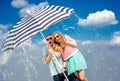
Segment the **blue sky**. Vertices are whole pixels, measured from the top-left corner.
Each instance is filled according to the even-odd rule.
[[[0,47],[1,47],[7,36],[7,34],[18,21],[22,18],[26,16],[32,11],[39,5],[43,6],[44,5],[57,5],[72,8],[74,9],[74,13],[68,18],[58,23],[51,25],[48,29],[43,31],[44,36],[45,35],[49,33],[53,33],[55,31],[59,31],[63,33],[63,34],[67,34],[69,35],[77,41],[78,45],[78,47],[85,57],[88,64],[88,69],[86,73],[87,78],[88,77],[89,81],[116,81],[120,80],[119,73],[120,73],[119,69],[120,65],[120,54],[119,56],[120,50],[120,10],[119,5],[120,1],[118,0],[1,0],[0,5]],[[42,62],[37,60],[42,59],[42,50],[41,50],[44,45],[45,47],[45,42],[42,37],[40,33],[37,34],[30,39],[15,49],[14,53],[11,55],[10,53],[4,54],[2,52],[0,48],[0,65],[3,67],[0,67],[0,75],[1,79],[0,81],[15,81],[20,79],[20,81],[39,81],[39,79],[43,81],[52,81],[51,76],[50,78],[49,68],[45,66]],[[47,72],[42,74],[42,70],[37,68],[41,68]],[[27,50],[24,53],[23,48]],[[21,75],[18,73],[22,71]],[[17,66],[14,64],[18,64]],[[36,75],[36,77],[32,76]],[[14,68],[15,70],[11,69]],[[5,76],[6,74],[7,78]],[[12,68],[11,66],[12,63]],[[45,74],[47,73],[48,75]]]
[[[76,17],[77,21],[75,21],[71,18],[73,21],[70,22],[73,22],[75,22],[74,23],[69,26],[75,26],[75,27],[81,35],[81,39],[85,40],[86,39],[101,39],[111,38],[112,34],[116,31],[118,31],[120,30],[119,25],[119,20],[120,20],[119,16],[120,12],[119,11],[119,7],[116,5],[119,5],[119,1],[117,0],[116,1],[110,0],[112,1],[104,0],[95,0],[91,1],[87,0],[76,0],[72,1],[68,0],[56,0],[58,1],[53,0],[49,0],[45,3],[45,0],[34,0],[36,1],[30,0],[20,0],[22,1],[16,0],[2,0],[0,4],[1,5],[0,10],[1,8],[0,23],[0,30],[3,34],[9,31],[6,30],[10,30],[22,17],[26,16],[27,12],[25,11],[31,9],[29,8],[34,8],[36,6],[40,4],[40,3],[52,5],[58,5],[73,8],[75,13],[78,17],[77,18]],[[89,34],[89,37],[85,35]],[[68,20],[68,24],[70,21]],[[98,15],[100,16],[97,16]]]

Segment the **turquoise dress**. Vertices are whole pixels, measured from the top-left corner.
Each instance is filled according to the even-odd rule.
[[[74,53],[72,57],[71,55],[71,57],[67,59],[67,67],[68,75],[69,75],[76,72],[77,71],[83,70],[87,69],[87,65],[85,60],[81,52],[78,50],[79,51],[75,52],[75,55]]]

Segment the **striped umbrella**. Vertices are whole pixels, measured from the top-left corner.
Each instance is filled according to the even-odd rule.
[[[35,10],[35,12],[33,14],[26,17],[22,19],[21,20],[21,21],[17,23],[9,33],[6,39],[6,41],[3,46],[2,50],[3,52],[9,50],[13,49],[27,39],[31,37],[37,33],[45,29],[51,25],[70,16],[70,15],[73,11],[73,9],[67,8],[60,6],[53,6],[55,5],[49,6],[50,5],[42,7],[41,7]]]

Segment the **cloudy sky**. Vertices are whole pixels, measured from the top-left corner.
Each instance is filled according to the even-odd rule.
[[[85,0],[1,0],[0,5],[0,47],[2,47],[3,43],[4,43],[8,33],[12,28],[21,18],[25,17],[33,12],[37,6],[52,5],[57,5],[72,8],[74,9],[74,12],[69,18],[62,21],[51,26],[46,30],[42,31],[44,35],[51,33],[55,31],[59,31],[63,33],[63,34],[67,34],[69,35],[77,41],[78,45],[78,47],[81,51],[85,57],[88,64],[88,69],[86,73],[87,78],[88,77],[89,81],[116,81],[120,80],[120,77],[118,76],[120,72],[118,68],[120,67],[120,53],[119,55],[120,49],[120,9],[118,6],[120,2],[119,0],[91,0],[93,1]],[[46,45],[40,33],[37,34],[30,39],[24,42],[22,45],[18,46],[12,54],[10,53],[3,54],[3,53],[0,48],[0,75],[1,79],[0,81],[39,81],[40,79],[43,81],[52,81],[50,75],[48,66],[44,65],[42,59],[42,47]],[[41,72],[42,70],[38,68],[42,68],[48,72]],[[20,76],[19,72],[20,72],[23,71]],[[16,67],[15,64],[19,64]],[[37,75],[34,78],[33,75]],[[17,70],[13,70],[13,68],[15,69]],[[11,66],[12,63],[12,68]],[[46,76],[47,78],[44,77]],[[22,79],[20,78],[23,77]]]

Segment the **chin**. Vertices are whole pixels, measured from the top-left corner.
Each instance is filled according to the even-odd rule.
[[[60,43],[60,41],[56,41],[59,43]]]

